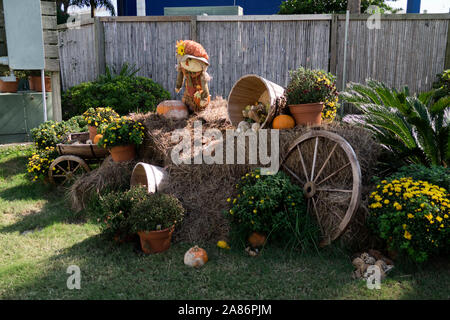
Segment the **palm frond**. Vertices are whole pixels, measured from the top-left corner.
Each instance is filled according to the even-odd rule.
[[[381,82],[369,79],[365,85],[351,83],[345,93],[340,96],[344,101],[353,103],[363,114],[357,119],[359,123],[371,131],[381,144],[385,145],[392,153],[408,162],[422,163],[426,165],[435,164],[440,165],[448,163],[450,158],[450,97],[446,96],[433,103],[434,95],[432,91],[417,96],[410,96],[409,88],[405,87],[401,90],[391,89]]]

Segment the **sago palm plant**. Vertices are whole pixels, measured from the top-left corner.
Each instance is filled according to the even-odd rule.
[[[344,101],[352,103],[361,111],[362,115],[347,116],[344,121],[362,125],[371,130],[382,145],[392,152],[396,159],[411,163],[421,163],[427,165],[440,165],[447,166],[450,159],[450,117],[449,113],[450,101],[450,96],[443,97],[437,101],[433,101],[433,91],[427,92],[417,96],[411,96],[407,86],[401,90],[391,89],[382,83],[374,80],[368,80],[366,85],[350,83],[347,88],[346,92],[342,93],[341,97]]]

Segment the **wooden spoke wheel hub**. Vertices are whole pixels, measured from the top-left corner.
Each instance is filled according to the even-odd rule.
[[[316,186],[314,182],[313,181],[309,181],[304,185],[303,190],[306,198],[311,198],[315,195],[316,191]]]
[[[66,186],[75,180],[84,173],[90,171],[88,164],[81,158],[77,156],[71,155],[64,155],[55,159],[51,164],[49,168],[49,178],[50,182],[56,185],[61,185]]]

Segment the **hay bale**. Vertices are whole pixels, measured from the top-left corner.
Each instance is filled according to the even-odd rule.
[[[161,115],[155,113],[139,114],[133,115],[134,119],[140,121],[144,124],[145,130],[144,142],[140,147],[138,151],[139,158],[143,160],[150,160],[153,165],[165,166],[172,164],[170,153],[172,149],[177,143],[171,141],[172,134],[174,130],[181,129],[188,130],[193,134],[194,127],[194,123],[198,121],[202,122],[203,129],[210,129],[215,128],[222,131],[233,128],[227,117],[227,102],[221,97],[216,97],[208,106],[205,110],[197,114],[191,115],[189,119],[177,120],[169,119]]]
[[[229,226],[222,212],[228,208],[227,198],[232,197],[235,193],[235,185],[243,175],[258,165],[240,164],[215,165],[199,164],[185,164],[177,165],[172,162],[170,154],[177,142],[172,142],[171,137],[174,130],[181,129],[188,130],[193,138],[194,121],[202,121],[203,130],[213,128],[218,129],[224,134],[226,130],[233,128],[227,117],[227,101],[218,96],[204,111],[185,120],[171,120],[154,113],[140,114],[133,115],[134,119],[141,121],[145,128],[145,139],[138,151],[138,161],[144,162],[164,167],[170,174],[170,182],[165,192],[171,193],[180,199],[186,209],[187,213],[183,223],[176,231],[174,235],[175,241],[216,241],[220,239],[226,239],[229,231]],[[348,244],[359,243],[368,240],[368,233],[364,226],[367,209],[368,192],[370,188],[369,181],[373,174],[380,150],[380,146],[376,143],[369,132],[363,129],[340,123],[324,124],[321,128],[332,131],[340,135],[351,144],[359,160],[363,181],[363,191],[361,207],[356,214],[347,231],[341,238]],[[80,178],[72,189],[78,193],[82,190],[102,190],[111,184],[112,188],[129,186],[129,180],[134,164],[119,167],[105,162],[97,171]],[[294,139],[306,132],[306,127],[280,131],[280,157],[284,155]],[[77,196],[72,201],[82,202],[87,198]]]
[[[114,162],[111,156],[108,156],[98,168],[82,175],[69,189],[68,196],[71,203],[72,210],[78,212],[86,208],[87,205],[92,196],[96,193],[100,193],[107,191],[125,190],[129,188],[131,175],[133,169],[137,161],[118,162]]]

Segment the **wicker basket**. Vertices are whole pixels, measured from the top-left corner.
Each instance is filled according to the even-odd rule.
[[[233,126],[237,126],[240,122],[244,120],[242,113],[242,110],[248,105],[253,105],[254,103],[259,101],[272,106],[277,98],[282,96],[284,92],[284,88],[264,78],[254,74],[250,74],[242,77],[236,82],[230,92],[228,99],[228,116]],[[260,126],[265,129],[267,120]]]

